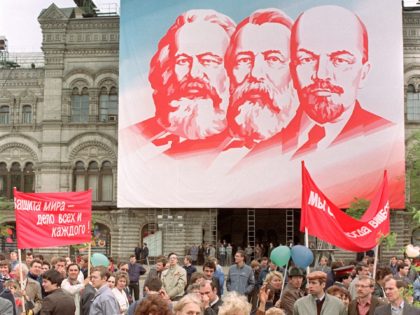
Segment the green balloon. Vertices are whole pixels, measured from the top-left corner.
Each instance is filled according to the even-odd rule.
[[[279,246],[272,250],[270,257],[271,261],[275,263],[277,266],[281,267],[286,266],[291,256],[291,252],[289,247],[285,246]]]
[[[104,254],[100,253],[94,253],[91,257],[91,265],[94,267],[101,266],[108,267],[109,265],[109,261],[107,257]]]

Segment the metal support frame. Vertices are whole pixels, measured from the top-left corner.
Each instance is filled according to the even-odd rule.
[[[247,226],[248,244],[246,245],[250,245],[254,251],[255,246],[256,232],[255,212],[255,209],[248,209],[247,212]]]
[[[288,247],[290,244],[291,243],[293,243],[294,237],[294,210],[290,209],[287,209],[286,212],[286,238],[285,243]]]

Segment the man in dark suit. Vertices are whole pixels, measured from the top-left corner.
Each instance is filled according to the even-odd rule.
[[[403,298],[402,294],[402,290],[405,285],[403,281],[396,280],[390,277],[385,280],[385,293],[388,300],[389,304],[378,307],[375,311],[374,315],[392,315],[396,314],[407,315],[420,315],[420,309],[414,307],[409,305]]]
[[[373,279],[367,276],[361,276],[356,286],[357,298],[351,301],[348,308],[348,315],[358,315],[362,314],[373,315],[377,307],[386,303],[380,301],[377,297],[373,296],[374,286],[375,283]]]
[[[293,267],[289,269],[288,278],[288,283],[284,290],[283,297],[282,295],[280,306],[284,311],[286,315],[293,315],[293,310],[294,304],[297,300],[305,295],[305,292],[301,288],[304,277],[303,271],[297,267]]]
[[[222,300],[218,297],[217,292],[217,288],[214,281],[209,280],[205,280],[201,282],[200,287],[200,293],[202,300],[204,308],[204,315],[214,315],[218,314],[219,310],[219,308],[222,304]]]
[[[67,293],[60,288],[63,278],[61,274],[57,270],[52,269],[43,274],[42,277],[43,281],[42,285],[45,290],[47,294],[43,301],[42,306],[40,313],[42,314],[59,315],[71,315],[75,314],[76,310],[74,299],[71,295]]]

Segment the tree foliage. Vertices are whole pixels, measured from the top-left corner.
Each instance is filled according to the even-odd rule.
[[[359,220],[363,215],[366,210],[369,206],[370,205],[370,201],[362,198],[354,198],[354,200],[350,203],[350,207],[347,209],[346,213],[350,216],[354,218]]]
[[[354,200],[350,203],[350,207],[347,209],[346,213],[350,216],[356,219],[360,220],[363,215],[369,206],[370,205],[370,201],[362,198],[354,198]],[[397,238],[397,233],[393,232],[391,232],[387,235],[382,235],[379,240],[379,244],[385,246],[385,248],[389,250],[391,248],[395,246]],[[419,214],[419,225],[420,223],[420,212]]]

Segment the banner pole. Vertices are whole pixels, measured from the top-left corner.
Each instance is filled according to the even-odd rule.
[[[286,268],[284,274],[282,286],[281,292],[280,299],[281,300],[284,290],[286,277],[287,276],[290,260],[290,258],[286,266]]]
[[[373,273],[372,277],[375,281],[376,275],[377,263],[378,259],[379,243],[379,241],[375,248],[375,255],[374,260]]]
[[[22,258],[21,249],[18,249],[18,253],[19,265],[20,269],[19,267],[20,282],[20,286],[22,294],[21,298],[22,300],[22,312],[24,315],[26,311],[25,308],[25,298],[23,293],[24,289],[23,284],[23,277],[22,262]]]
[[[306,226],[305,229],[305,245],[308,249],[309,247],[309,239],[308,230]],[[307,274],[311,273],[310,272],[310,268],[308,265],[306,269]]]
[[[90,277],[91,261],[91,242],[89,242],[88,249],[88,277]]]

